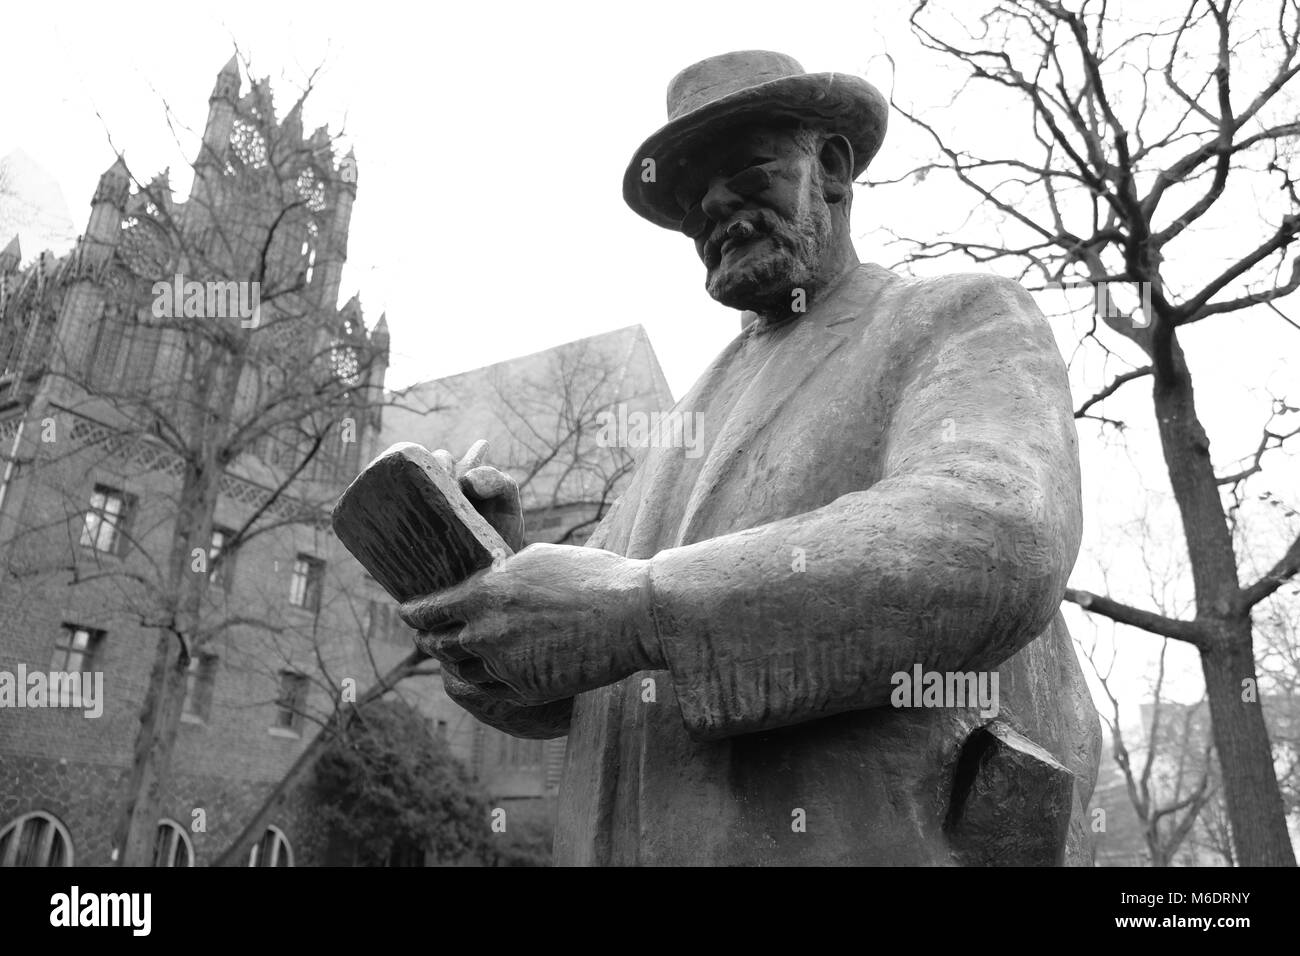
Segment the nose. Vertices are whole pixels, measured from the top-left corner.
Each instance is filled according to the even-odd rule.
[[[742,206],[745,198],[728,187],[729,178],[720,176],[712,180],[700,204],[703,212],[711,220],[716,223],[723,222]]]

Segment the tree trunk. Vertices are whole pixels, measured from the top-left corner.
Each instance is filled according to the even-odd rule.
[[[198,547],[207,555],[219,486],[217,470],[210,468],[188,468],[183,479],[169,565],[170,625],[161,632],[140,719],[128,789],[118,827],[118,866],[151,866],[155,833],[160,817],[162,796],[170,775],[170,766],[187,692],[188,654],[182,655],[182,646],[191,654],[197,649],[201,607],[208,581],[207,572],[193,569],[190,553]]]
[[[186,688],[186,668],[180,661],[180,647],[174,635],[164,630],[159,635],[148,687],[142,705],[127,794],[115,836],[116,866],[150,866],[152,860],[166,771],[169,766],[179,728]]]
[[[234,405],[242,363],[236,360],[227,368],[200,348],[196,355],[189,426],[194,439],[182,476],[167,573],[167,591],[161,602],[170,624],[161,633],[142,708],[131,773],[117,829],[117,866],[151,866],[163,792],[170,778],[170,766],[186,697],[189,656],[199,647],[202,606],[209,582],[205,564],[196,569],[191,558],[196,550],[208,555],[222,472],[216,461],[216,436],[220,435],[222,418]],[[205,400],[219,389],[215,402]]]
[[[1242,680],[1256,677],[1249,611],[1239,610],[1240,590],[1235,554],[1210,453],[1208,438],[1197,415],[1191,378],[1179,343],[1170,332],[1171,340],[1154,349],[1155,381],[1153,397],[1161,445],[1174,496],[1180,512],[1195,591],[1197,623],[1203,628],[1204,642],[1200,649],[1216,747],[1225,786],[1225,800],[1239,862],[1243,865],[1295,865],[1260,702],[1242,703]]]
[[[1201,656],[1226,804],[1239,866],[1294,866],[1296,862],[1286,825],[1285,813],[1276,778],[1272,753],[1259,697],[1250,620],[1223,624]],[[1255,691],[1247,695],[1246,685]]]

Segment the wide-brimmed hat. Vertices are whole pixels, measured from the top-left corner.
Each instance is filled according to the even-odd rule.
[[[845,136],[854,148],[854,178],[863,172],[880,147],[887,126],[888,104],[880,92],[863,78],[843,73],[809,73],[791,56],[767,51],[738,51],[703,60],[681,71],[669,84],[667,96],[668,122],[640,146],[625,172],[623,192],[626,201],[636,213],[664,228],[677,228],[683,215],[674,195],[674,186],[695,151],[738,127],[772,119],[793,121],[830,130]]]

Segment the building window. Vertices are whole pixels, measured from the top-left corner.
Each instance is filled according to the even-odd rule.
[[[153,860],[153,867],[193,867],[193,851],[187,834],[179,825],[172,821],[163,819],[157,828]]]
[[[386,861],[385,867],[418,868],[426,866],[427,854],[423,847],[408,840],[403,839],[395,842]]]
[[[545,741],[516,738],[512,736],[501,734],[499,742],[500,748],[498,752],[498,766],[516,768],[540,766],[542,761],[542,745]]]
[[[477,781],[482,778],[486,762],[487,740],[488,729],[485,725],[475,720],[471,725],[472,729],[470,766],[472,778]]]
[[[539,767],[543,764],[543,746],[545,741],[538,739],[528,739],[512,738],[516,745],[516,766]]]
[[[272,826],[267,828],[259,842],[250,850],[249,867],[293,867],[292,851],[288,840],[278,828]]]
[[[562,777],[567,738],[558,738],[544,741],[544,773],[545,786],[548,792],[553,792],[557,791]]]
[[[72,845],[65,827],[51,815],[41,812],[33,812],[20,817],[0,830],[0,867],[64,867],[72,865]]]
[[[398,617],[398,609],[387,602],[369,600],[364,623],[366,640],[370,642],[382,641],[396,644],[404,648],[410,647],[409,632]]]
[[[228,543],[234,534],[232,530],[218,526],[213,528],[208,562],[210,580],[213,584],[229,589],[233,573],[233,566],[234,554],[226,550]]]
[[[307,684],[307,677],[303,674],[291,671],[283,671],[280,675],[280,692],[276,702],[277,712],[275,726],[282,729],[297,731],[302,724],[302,711],[306,700]]]
[[[51,670],[57,672],[83,672],[91,670],[95,654],[104,636],[104,632],[72,624],[64,624],[61,634],[55,645],[51,663]]]
[[[309,555],[299,554],[295,560],[291,585],[290,601],[292,605],[314,611],[319,610],[321,587],[324,575],[325,562]]]
[[[131,497],[119,490],[96,484],[92,493],[90,507],[86,513],[81,536],[81,545],[105,553],[122,553],[125,547],[125,532],[131,504]]]
[[[183,713],[206,723],[209,717],[218,659],[215,655],[195,654],[190,659],[187,674],[187,688]]]

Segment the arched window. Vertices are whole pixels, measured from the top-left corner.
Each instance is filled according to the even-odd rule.
[[[0,830],[0,867],[63,867],[72,865],[73,853],[71,841],[65,827],[52,815],[38,811],[21,816]]]
[[[193,867],[193,849],[187,834],[183,828],[171,820],[163,819],[159,824],[156,833],[153,862],[154,867]]]
[[[278,828],[272,826],[267,828],[259,842],[250,851],[249,866],[256,867],[293,867],[292,851],[288,840]]]

